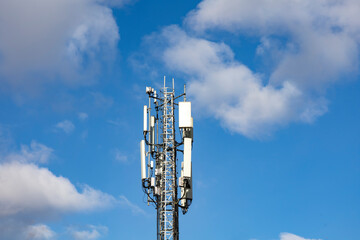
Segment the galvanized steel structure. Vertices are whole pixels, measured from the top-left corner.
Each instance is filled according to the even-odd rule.
[[[175,97],[174,80],[172,82],[172,87],[167,87],[165,76],[164,79],[164,85],[159,95],[150,87],[146,87],[146,92],[149,96],[149,104],[144,106],[144,140],[140,142],[142,186],[147,198],[148,205],[151,203],[157,210],[157,240],[179,240],[179,233],[178,208],[182,208],[184,215],[191,203],[192,199],[191,159],[192,137],[192,132],[191,103],[186,101],[185,85],[184,92],[180,95]],[[175,108],[179,106],[179,115],[182,119],[179,124],[182,141],[176,142],[175,119]],[[178,183],[177,155],[178,151],[189,157],[183,157],[183,163],[181,169],[181,174]],[[180,104],[175,102],[181,97],[185,100]],[[182,193],[178,196],[178,186]],[[148,151],[145,150],[145,143],[148,147]],[[179,149],[182,145],[184,149]]]

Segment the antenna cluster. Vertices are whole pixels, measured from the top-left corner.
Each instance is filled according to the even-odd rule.
[[[179,240],[179,233],[178,210],[180,207],[184,215],[187,211],[192,201],[192,165],[191,156],[193,140],[193,119],[191,115],[191,102],[186,102],[186,89],[184,84],[184,92],[178,96],[175,96],[174,79],[172,79],[172,87],[166,87],[166,79],[164,76],[164,86],[158,93],[151,87],[146,87],[146,94],[148,94],[149,100],[148,105],[144,105],[143,130],[144,139],[140,143],[141,167],[142,188],[147,196],[147,203],[154,205],[157,211],[157,240]],[[178,107],[178,116],[179,120],[178,124],[180,135],[180,141],[176,141],[175,123],[175,111]],[[178,160],[178,152],[182,159],[179,178],[177,162]],[[177,102],[182,96],[184,101]],[[180,191],[178,194],[178,187]]]

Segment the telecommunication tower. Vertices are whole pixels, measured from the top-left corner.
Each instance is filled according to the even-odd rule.
[[[164,78],[164,84],[158,95],[152,87],[146,87],[146,92],[149,97],[149,101],[148,105],[144,105],[144,112],[143,131],[144,139],[140,143],[141,167],[142,188],[147,197],[147,201],[148,205],[152,204],[157,209],[157,240],[179,240],[179,228],[178,213],[179,207],[185,215],[192,201],[192,170],[191,155],[193,139],[193,119],[191,115],[191,102],[186,101],[186,90],[184,85],[184,92],[178,96],[175,96],[174,79],[172,79],[172,87],[167,87],[165,76]],[[175,109],[178,108],[179,125],[178,125],[181,138],[181,142],[176,140],[175,123]],[[178,152],[182,153],[182,160],[179,179],[177,162]],[[184,101],[176,103],[182,96]],[[177,192],[179,187],[180,193]]]

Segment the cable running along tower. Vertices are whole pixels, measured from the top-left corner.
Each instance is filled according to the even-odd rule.
[[[191,116],[191,102],[186,102],[186,94],[184,85],[184,93],[175,97],[174,80],[172,78],[172,87],[167,87],[165,76],[164,78],[164,85],[159,94],[151,87],[146,87],[146,92],[149,97],[149,101],[148,105],[144,105],[144,114],[143,131],[144,139],[140,143],[141,165],[141,174],[143,191],[147,196],[147,201],[148,205],[152,204],[157,209],[157,240],[179,240],[179,228],[178,213],[179,207],[185,215],[192,201],[192,172],[191,155],[193,139],[193,120]],[[181,141],[176,141],[175,120],[175,109],[178,108],[179,126],[178,124]],[[182,158],[181,169],[177,168],[178,152]],[[182,102],[177,102],[180,98],[184,98]],[[180,176],[178,180],[178,172],[180,169]],[[180,191],[178,194],[178,187]]]

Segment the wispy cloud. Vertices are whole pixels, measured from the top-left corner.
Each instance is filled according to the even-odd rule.
[[[28,227],[25,231],[26,239],[37,240],[48,240],[55,239],[56,235],[56,233],[50,229],[47,225],[42,224],[38,224],[36,225],[32,225]]]
[[[80,138],[81,136],[81,139],[85,140],[83,139],[86,139],[88,136],[88,130],[84,130],[81,134]]]
[[[78,115],[79,120],[83,121],[87,119],[88,118],[88,114],[84,112],[79,112]]]
[[[60,122],[55,125],[55,128],[63,130],[65,133],[70,134],[75,129],[75,125],[70,121],[69,120],[65,120]]]
[[[280,240],[322,240],[320,239],[316,239],[304,238],[291,233],[289,233],[283,232],[285,233],[281,233],[280,236]]]
[[[95,106],[99,108],[108,108],[112,106],[114,102],[113,98],[106,96],[103,94],[99,92],[93,92],[89,94],[92,96],[94,103]]]
[[[71,236],[72,236],[74,240],[94,240],[98,239],[104,235],[108,232],[108,228],[104,226],[98,226],[90,225],[85,228],[86,229],[81,229],[75,228],[73,227],[69,228],[69,232]]]
[[[119,162],[124,163],[128,162],[128,157],[122,152],[118,149],[116,149],[112,152],[114,152],[114,156],[116,161]]]
[[[128,200],[125,196],[121,195],[120,197],[119,195],[118,202],[119,204],[130,209],[133,214],[139,214],[146,215],[145,211],[140,208],[140,207]]]
[[[117,127],[125,127],[127,126],[126,122],[125,122],[121,120],[107,120],[107,124],[108,123]]]
[[[53,153],[54,150],[36,141],[32,140],[30,146],[25,145],[21,145],[21,148],[19,152],[14,152],[10,153],[3,158],[6,162],[11,162],[32,163],[47,163],[50,158],[52,157]]]

